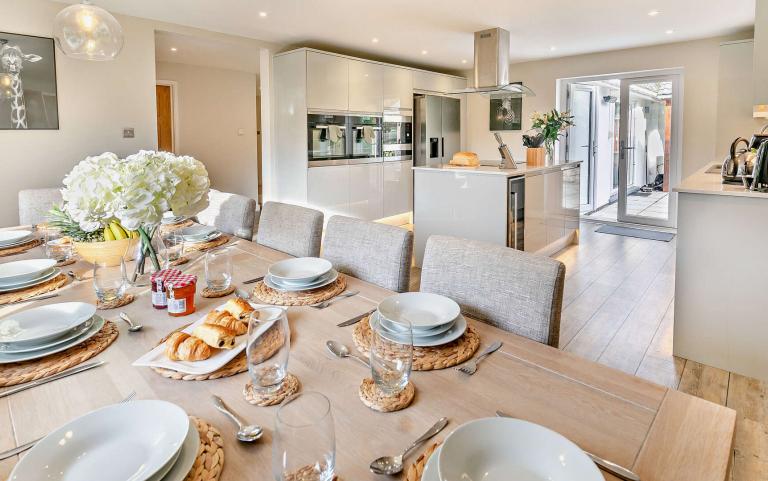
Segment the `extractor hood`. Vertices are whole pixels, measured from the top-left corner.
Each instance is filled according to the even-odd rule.
[[[510,83],[509,76],[509,59],[510,37],[509,31],[501,28],[494,28],[475,32],[474,37],[474,64],[473,87],[463,89],[448,93],[455,94],[472,94],[476,93],[488,95],[521,96],[535,96],[534,92],[520,83]]]
[[[768,2],[761,0],[755,2],[756,6],[754,32],[753,82],[753,118],[768,118]]]

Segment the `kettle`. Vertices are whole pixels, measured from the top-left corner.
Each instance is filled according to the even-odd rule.
[[[731,143],[729,155],[722,164],[721,175],[723,183],[742,183],[741,177],[745,173],[748,167],[751,172],[751,161],[749,148],[750,144],[744,137],[738,137]],[[738,148],[742,142],[747,147],[739,150]]]

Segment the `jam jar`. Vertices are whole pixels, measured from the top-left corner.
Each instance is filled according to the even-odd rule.
[[[177,276],[183,273],[177,269],[163,269],[152,274],[150,279],[151,281],[151,292],[152,304],[155,309],[165,309],[167,306],[167,292],[165,286],[165,280],[170,276]]]
[[[169,315],[176,317],[185,316],[195,312],[195,298],[197,278],[195,275],[183,274],[172,276],[167,276],[164,282],[167,294],[167,306]]]

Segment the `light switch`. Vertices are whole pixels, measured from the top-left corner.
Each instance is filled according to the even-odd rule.
[[[123,131],[123,138],[134,138],[135,136],[134,128],[124,128]]]
[[[243,128],[239,128],[237,131],[237,135],[239,136],[243,136],[245,134],[245,130]]]

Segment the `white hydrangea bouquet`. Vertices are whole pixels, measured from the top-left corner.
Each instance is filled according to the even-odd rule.
[[[62,211],[86,233],[99,231],[115,221],[119,222],[125,229],[138,232],[142,242],[142,248],[139,263],[142,264],[144,254],[150,258],[156,270],[161,268],[151,241],[155,230],[160,223],[164,214],[170,211],[176,216],[194,216],[208,206],[210,182],[206,168],[200,161],[188,156],[177,156],[167,152],[142,151],[122,159],[110,152],[84,159],[64,178]]]

